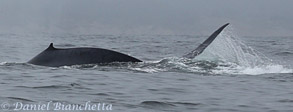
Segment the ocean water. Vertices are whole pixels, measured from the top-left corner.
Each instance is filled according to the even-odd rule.
[[[223,32],[201,55],[191,60],[180,58],[185,54],[191,51],[207,38],[207,36],[185,35],[123,35],[69,34],[51,34],[47,33],[35,34],[22,34],[4,33],[0,34],[0,111],[41,111],[45,110],[54,111],[103,111],[126,112],[231,112],[239,111],[240,112],[292,112],[293,110],[293,37],[243,37],[235,35],[232,30],[227,29]],[[97,47],[109,49],[125,53],[145,61],[142,63],[114,63],[107,65],[80,65],[57,67],[59,68],[32,65],[25,63],[33,57],[48,47],[52,41],[57,48],[88,47]]]

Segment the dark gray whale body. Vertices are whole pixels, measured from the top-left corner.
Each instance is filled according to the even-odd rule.
[[[64,49],[54,48],[53,43],[51,43],[49,47],[38,55],[32,59],[27,63],[29,63],[37,65],[48,66],[52,67],[65,66],[73,65],[90,64],[106,63],[117,62],[142,62],[142,61],[133,57],[114,51],[105,49],[97,48],[72,48]]]
[[[28,62],[28,63],[36,65],[47,66],[51,67],[68,66],[72,65],[91,64],[100,64],[116,62],[143,62],[140,60],[125,54],[110,50],[99,48],[72,48],[64,49],[54,48],[53,43],[51,43],[49,47],[29,61]],[[227,23],[221,27],[216,31],[206,40],[194,50],[192,52],[185,55],[183,57],[192,59],[193,58],[198,55],[202,53],[206,47],[212,43],[212,42],[221,32],[229,23]]]

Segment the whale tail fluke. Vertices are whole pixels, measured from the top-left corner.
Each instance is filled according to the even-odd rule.
[[[189,53],[183,56],[185,58],[193,59],[195,57],[201,54],[213,41],[223,30],[225,27],[229,25],[229,23],[226,24],[222,26],[217,30],[207,39],[195,49]]]

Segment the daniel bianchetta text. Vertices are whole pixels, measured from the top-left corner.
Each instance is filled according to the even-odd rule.
[[[21,102],[17,102],[9,104],[10,103],[3,103],[2,105],[2,109],[4,110],[23,111],[27,110],[36,111],[46,111],[50,110],[57,111],[61,110],[64,111],[68,110],[69,111],[81,111],[85,110],[94,111],[111,111],[112,109],[112,104],[106,103],[93,103],[90,101],[88,101],[82,104],[71,104],[63,102],[56,102],[50,101],[48,102],[44,102],[35,104],[29,103],[31,104]],[[4,104],[6,105],[3,105]]]

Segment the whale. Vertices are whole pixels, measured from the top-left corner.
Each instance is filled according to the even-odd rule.
[[[141,60],[136,58],[129,55],[112,50],[101,48],[82,47],[76,48],[55,48],[53,44],[54,43],[50,43],[49,47],[37,55],[27,62],[27,63],[35,65],[52,67],[69,66],[73,65],[94,64],[104,64],[118,62],[128,62],[133,63],[144,62]],[[225,27],[229,25],[229,23],[227,23],[219,28],[213,33],[201,44],[198,47],[187,54],[182,56],[184,58],[192,59],[201,54],[214,40],[223,30]]]
[[[209,39],[207,39],[195,49],[190,52],[182,57],[192,59],[194,58],[202,53],[215,39],[223,30],[223,29],[229,25],[229,23],[228,23],[224,25],[219,28],[213,33],[207,38]]]
[[[29,61],[28,62],[28,63],[36,65],[47,66],[52,67],[67,66],[74,65],[91,64],[95,64],[117,62],[143,62],[140,60],[125,54],[111,50],[99,48],[86,48],[88,47],[80,48],[55,48],[52,43],[51,43],[48,48]]]

